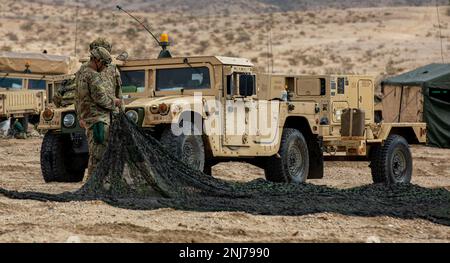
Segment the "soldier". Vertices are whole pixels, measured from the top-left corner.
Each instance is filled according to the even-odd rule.
[[[77,99],[76,87],[69,81],[66,85],[62,85],[54,94],[53,101],[57,107],[65,107],[72,104],[78,104]],[[116,65],[111,63],[108,66],[107,70],[102,72],[109,78],[110,82],[114,83],[113,88],[117,98],[122,98],[121,81],[120,74]],[[91,51],[97,47],[102,47],[106,49],[110,54],[112,49],[112,45],[104,38],[98,38],[89,44],[89,50]],[[75,75],[77,77],[79,73],[87,66],[89,62],[83,64]]]
[[[76,78],[77,94],[77,102],[76,106],[77,114],[79,118],[80,126],[86,129],[86,133],[88,138],[90,159],[89,157],[88,177],[90,176],[101,159],[106,149],[109,139],[109,126],[111,122],[111,115],[115,110],[122,105],[122,100],[116,97],[112,84],[106,73],[108,66],[111,62],[111,57],[108,51],[102,47],[95,47],[91,52],[90,61],[84,67],[80,68]]]
[[[108,80],[109,81],[110,81],[115,94],[115,97],[118,98],[122,99],[122,92],[121,87],[122,83],[121,80],[120,73],[116,65],[112,63],[108,64],[108,65],[106,70],[102,72]],[[102,38],[98,38],[89,45],[91,51],[97,47],[102,47],[106,49],[110,54],[112,50],[112,46],[106,39]]]

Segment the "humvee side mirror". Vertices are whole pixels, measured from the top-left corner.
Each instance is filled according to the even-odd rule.
[[[128,59],[129,55],[126,51],[124,51],[120,53],[116,58],[117,60],[122,61],[126,61]]]
[[[254,95],[255,93],[255,76],[253,75],[240,75],[239,78],[239,93],[241,96],[245,96],[245,97]]]

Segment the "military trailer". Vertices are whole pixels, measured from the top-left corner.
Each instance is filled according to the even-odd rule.
[[[52,81],[52,77],[61,74],[69,73],[73,66],[73,61],[69,57],[30,53],[1,52],[0,55],[0,122],[10,118],[19,120],[26,132],[29,121],[36,125],[39,121],[39,113],[44,110],[48,96],[46,92],[46,88]]]

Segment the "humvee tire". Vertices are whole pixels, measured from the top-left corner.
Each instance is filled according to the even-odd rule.
[[[202,135],[185,135],[183,132],[180,136],[175,136],[172,131],[170,125],[162,133],[160,142],[166,147],[166,149],[172,153],[181,160],[192,168],[204,172],[210,172],[210,167],[205,165],[205,150]],[[208,171],[205,171],[205,167]]]
[[[270,157],[265,168],[265,176],[268,181],[277,182],[294,183],[296,184],[305,182],[308,176],[309,166],[309,157],[307,144],[305,139],[301,132],[296,129],[289,128],[285,128],[282,135],[280,149],[277,155]]]
[[[77,154],[73,152],[71,144],[70,137],[58,134],[48,133],[44,137],[41,149],[41,162],[42,174],[45,182],[78,182],[82,181],[87,164],[88,158],[87,154]]]
[[[379,168],[378,167],[378,163],[379,157],[381,153],[381,146],[379,145],[372,145],[369,152],[369,160],[370,162],[369,167],[371,168],[371,172],[373,183],[383,183],[384,181],[382,176],[380,176]]]
[[[372,158],[370,167],[372,172],[373,182],[378,183],[394,184],[399,183],[410,183],[412,175],[413,163],[411,153],[406,139],[398,135],[390,135],[382,146],[376,146],[371,154]]]

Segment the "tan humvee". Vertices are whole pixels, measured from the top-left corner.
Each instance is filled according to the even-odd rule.
[[[13,118],[22,119],[38,115],[44,109],[46,97],[45,90],[48,77],[44,75],[19,73],[11,73],[0,72],[0,118],[2,119]]]
[[[50,83],[53,76],[60,74],[68,73],[73,68],[73,61],[70,57],[48,55],[44,54],[7,52],[0,52],[0,121],[10,118],[19,120],[26,132],[29,120],[34,124],[39,122],[39,113],[44,110],[47,101],[46,86]]]
[[[371,160],[372,175],[375,182],[409,182],[412,171],[412,161],[408,143],[423,143],[426,139],[426,127],[424,123],[374,123],[374,79],[369,76],[291,76],[260,74],[255,72],[252,64],[246,59],[220,57],[193,57],[189,58],[171,58],[129,61],[126,66],[140,68],[145,67],[147,86],[142,98],[131,102],[126,108],[127,116],[140,126],[151,131],[170,150],[193,167],[210,173],[211,166],[220,161],[235,160],[247,161],[263,168],[267,179],[280,182],[302,182],[309,178],[321,178],[323,174],[323,152],[328,156],[360,157]],[[343,126],[351,132],[343,132]]]

